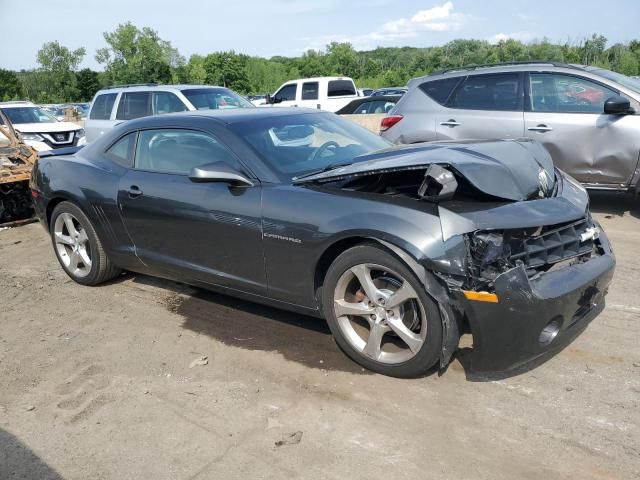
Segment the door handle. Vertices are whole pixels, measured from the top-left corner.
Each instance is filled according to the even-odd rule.
[[[452,128],[461,125],[453,119],[449,119],[448,121],[440,122],[440,125],[443,126],[447,126]]]
[[[553,130],[553,128],[546,126],[548,125],[541,124],[534,127],[529,127],[528,129],[529,131],[533,131],[541,133],[548,132]]]
[[[130,198],[134,198],[139,196],[143,194],[142,190],[137,186],[135,185],[131,185],[128,191],[128,193]]]

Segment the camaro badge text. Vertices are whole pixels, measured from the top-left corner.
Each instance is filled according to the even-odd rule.
[[[291,237],[285,236],[269,233],[263,233],[263,238],[273,238],[275,239],[287,241],[299,244],[303,242],[300,239]]]

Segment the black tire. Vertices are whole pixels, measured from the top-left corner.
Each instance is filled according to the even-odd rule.
[[[69,277],[77,283],[88,286],[94,286],[117,277],[123,271],[111,262],[106,253],[99,239],[91,222],[81,209],[76,205],[68,201],[65,201],[58,204],[53,210],[50,221],[50,233],[55,254],[60,264]],[[57,218],[64,214],[69,214],[73,216],[81,228],[86,232],[88,249],[90,253],[91,265],[87,274],[82,276],[74,274],[65,264],[62,259],[56,243],[55,228]]]
[[[409,267],[400,259],[392,253],[382,247],[372,244],[365,244],[350,248],[336,258],[329,268],[325,277],[322,290],[322,302],[324,314],[338,346],[352,359],[359,364],[372,371],[393,377],[410,378],[421,376],[428,372],[438,361],[442,347],[442,324],[438,306],[435,302],[427,293],[424,287]],[[426,335],[420,348],[415,352],[413,357],[402,362],[393,364],[380,362],[366,355],[354,347],[341,328],[334,307],[334,295],[339,281],[353,267],[366,264],[373,264],[383,267],[397,274],[412,287],[417,298],[409,301],[419,302],[425,317],[423,321],[426,322]]]

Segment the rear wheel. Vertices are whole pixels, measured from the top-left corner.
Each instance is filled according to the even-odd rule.
[[[85,285],[96,285],[113,278],[120,274],[121,270],[113,265],[109,259],[90,221],[81,209],[71,202],[64,201],[56,206],[51,217],[51,236],[54,249],[59,262],[67,274],[76,282]]]
[[[387,375],[399,377],[413,377],[426,373],[438,360],[442,343],[442,327],[438,308],[414,274],[403,262],[385,250],[376,246],[367,245],[353,247],[339,256],[330,267],[326,276],[323,289],[323,308],[328,322],[337,343],[353,360],[371,370]]]

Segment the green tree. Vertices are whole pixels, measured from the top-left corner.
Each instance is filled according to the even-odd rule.
[[[99,79],[99,73],[87,68],[86,68],[77,72],[76,76],[76,80],[78,95],[78,99],[81,101],[90,101],[101,86]]]
[[[0,69],[0,101],[4,101],[21,99],[23,95],[23,91],[22,86],[15,72],[8,70]]]
[[[205,68],[205,58],[199,55],[194,54],[190,57],[189,61],[186,66],[188,74],[187,75],[189,83],[200,84],[205,84],[207,80],[207,71]]]
[[[76,100],[78,96],[75,73],[85,54],[85,48],[79,48],[73,51],[55,41],[51,41],[44,44],[37,54],[37,61],[39,65],[39,69],[43,75],[39,76],[40,81],[42,82],[38,89],[38,93],[36,100],[42,102],[54,102],[59,103],[71,100]]]
[[[98,62],[105,65],[105,72],[110,82],[114,84],[141,83],[153,82],[160,83],[170,83],[172,79],[172,68],[177,68],[185,64],[184,59],[169,42],[161,39],[156,31],[147,27],[140,29],[129,22],[120,25],[112,32],[105,32],[104,36],[107,46],[98,50],[95,57]]]
[[[345,43],[331,42],[327,47],[327,56],[328,70],[335,75],[343,75],[351,77],[357,77],[359,68],[358,61],[358,55],[350,43]]]
[[[298,67],[302,76],[305,77],[310,77],[323,76],[327,74],[327,70],[324,53],[314,50],[309,50],[304,53],[300,59]]]
[[[208,84],[213,84],[227,87],[242,93],[247,93],[250,89],[250,84],[247,76],[246,69],[248,57],[245,55],[239,55],[232,51],[227,52],[219,52],[210,54],[205,57],[203,65],[207,75],[206,80]]]

